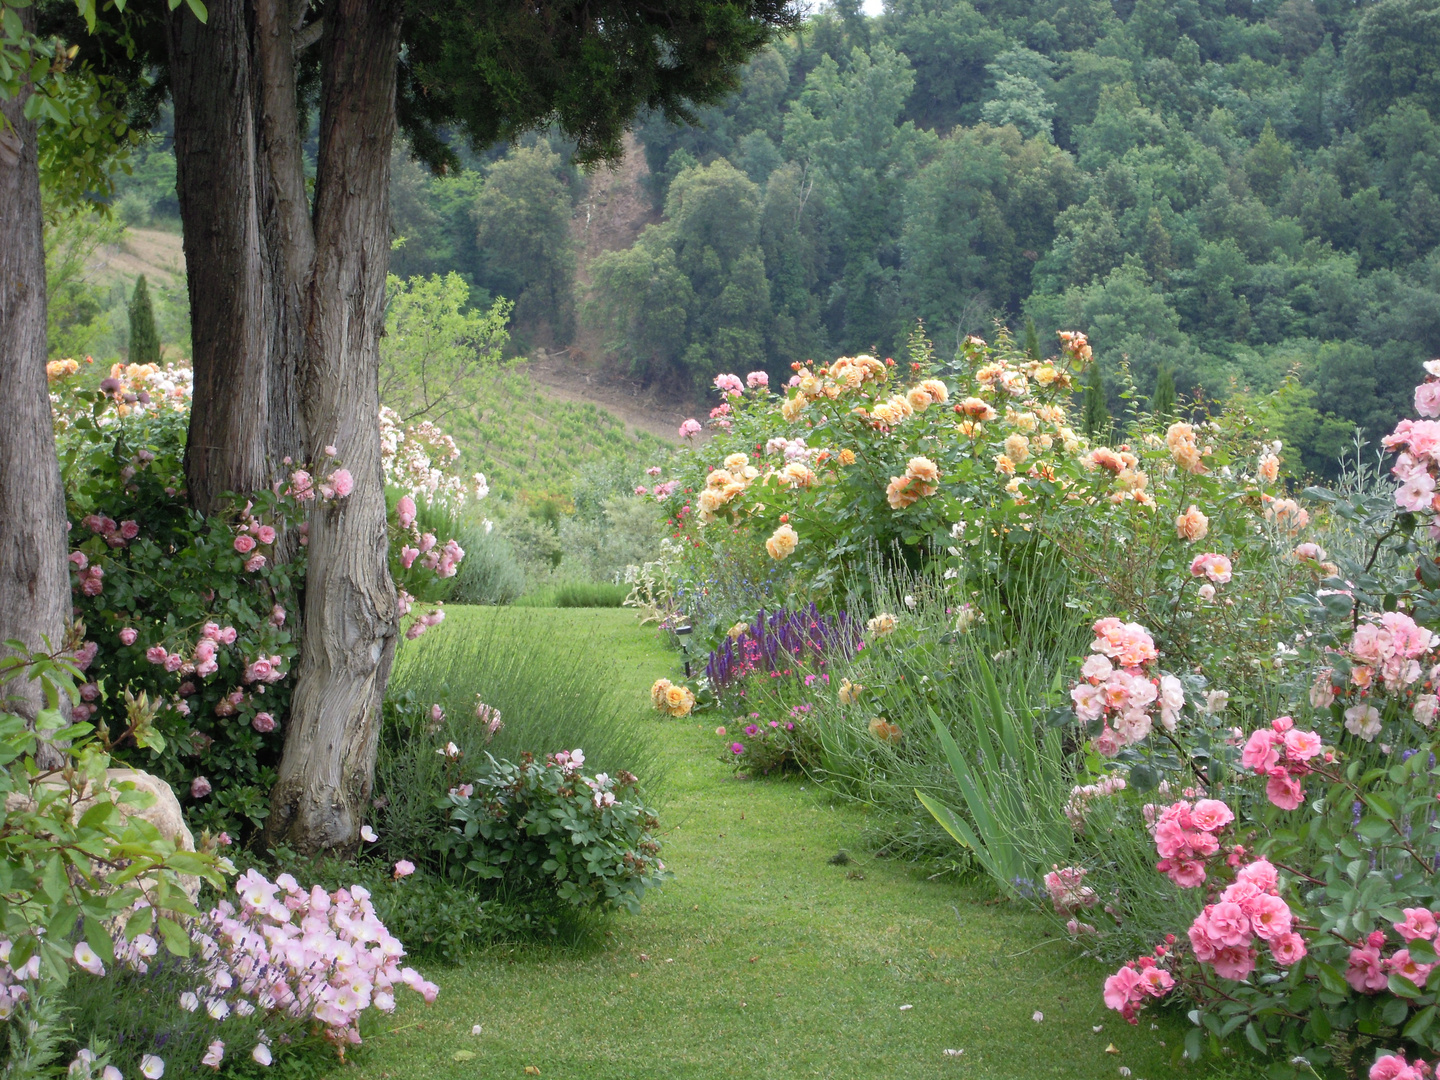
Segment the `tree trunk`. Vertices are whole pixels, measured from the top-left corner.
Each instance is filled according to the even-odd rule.
[[[0,278],[0,398],[4,403],[4,422],[0,424],[0,642],[16,638],[33,650],[57,651],[62,645],[71,605],[64,493],[57,459],[45,367],[47,352],[46,284],[36,125],[22,116],[27,92],[23,87],[18,98],[0,101]],[[32,719],[41,705],[40,685],[20,677],[5,686],[3,707]],[[33,28],[34,6],[18,10],[25,31]],[[0,643],[0,656],[10,652]]]
[[[307,288],[313,264],[315,245],[304,171],[304,159],[296,81],[296,57],[291,5],[284,0],[252,0],[252,59],[255,84],[255,114],[258,119],[258,207],[272,307],[268,343],[269,428],[267,438],[272,467],[288,456],[299,462],[310,457],[304,426],[300,381],[305,340]]]
[[[306,638],[266,834],[270,844],[282,842],[303,853],[354,847],[369,807],[382,699],[395,648],[396,594],[387,566],[386,511],[378,418],[379,335],[382,328],[389,247],[389,162],[395,127],[395,80],[400,27],[398,6],[390,0],[332,0],[325,13],[320,145],[314,213],[316,254],[310,285],[304,373],[304,416],[314,447],[333,445],[355,480],[350,497],[318,506],[311,515],[305,608]]]
[[[272,423],[268,335],[274,319],[257,202],[258,184],[249,41],[243,0],[213,0],[205,25],[196,20],[183,5],[167,15],[167,38],[174,109],[177,192],[181,211],[191,312],[194,391],[186,452],[187,483],[191,504],[203,512],[213,512],[223,491],[252,491],[268,485],[275,462],[269,458],[268,434]]]

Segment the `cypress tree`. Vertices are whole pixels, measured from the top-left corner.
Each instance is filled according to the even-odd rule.
[[[1033,318],[1027,315],[1025,324],[1024,345],[1024,351],[1033,361],[1039,361],[1043,359],[1041,352],[1038,334]]]
[[[1168,366],[1162,364],[1159,369],[1151,405],[1151,413],[1158,418],[1169,419],[1175,415],[1177,399],[1173,376]]]
[[[160,344],[146,278],[142,273],[137,280],[128,310],[129,320],[129,362],[134,364],[149,363],[158,363],[160,359]]]
[[[1096,361],[1091,367],[1083,395],[1082,423],[1086,436],[1093,438],[1108,432],[1111,421],[1107,403],[1107,396],[1100,364]]]

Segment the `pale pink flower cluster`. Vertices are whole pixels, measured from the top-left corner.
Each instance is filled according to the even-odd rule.
[[[1399,457],[1391,472],[1400,483],[1394,499],[1400,508],[1412,512],[1429,514],[1432,536],[1440,534],[1440,517],[1435,516],[1440,509],[1436,504],[1436,484],[1440,471],[1440,421],[1433,419],[1404,419],[1381,443],[1388,451],[1399,451]],[[1440,361],[1432,360],[1424,365],[1429,377],[1415,389],[1415,408],[1422,418],[1440,417]]]
[[[1108,797],[1127,788],[1126,778],[1118,773],[1109,773],[1096,783],[1074,786],[1064,809],[1065,815],[1077,832],[1083,830],[1091,803],[1098,799]]]
[[[1162,727],[1173,732],[1184,704],[1183,686],[1171,675],[1154,676],[1149,672],[1158,656],[1153,639],[1144,627],[1112,617],[1101,619],[1094,624],[1095,639],[1091,645],[1092,654],[1081,667],[1081,680],[1070,690],[1077,717],[1084,723],[1102,720],[1102,731],[1091,741],[1096,752],[1112,758],[1122,747],[1143,741],[1152,732],[1154,707],[1159,704]]]
[[[433,626],[439,625],[446,617],[441,602],[437,602],[435,607],[430,611],[420,616],[406,629],[405,636],[407,640],[415,640]],[[410,604],[406,603],[406,612]],[[412,603],[413,598],[409,598]],[[401,611],[401,615],[406,613]]]
[[[273,884],[253,868],[237,881],[238,907],[226,899],[199,922],[195,937],[206,963],[204,984],[189,993],[216,1019],[235,1013],[284,1011],[296,1019],[319,1021],[331,1041],[359,1043],[358,1017],[369,1007],[388,1013],[395,1008],[395,987],[405,985],[432,1003],[439,989],[410,968],[399,966],[406,952],[376,915],[367,890],[358,886],[329,893],[318,886],[306,891],[288,874],[281,874]]]
[[[81,551],[76,551],[70,554],[69,560],[77,571],[78,586],[83,594],[87,596],[98,596],[103,590],[103,583],[104,571],[102,567],[89,564],[87,556]]]
[[[1202,798],[1192,803],[1182,800],[1163,808],[1155,823],[1153,833],[1160,860],[1155,868],[1182,888],[1198,887],[1206,881],[1206,861],[1220,851],[1220,843],[1216,834],[1234,820],[1233,812],[1224,802],[1216,799]]]
[[[1418,939],[1433,943],[1437,938],[1436,913],[1424,908],[1404,908],[1402,921],[1392,923],[1394,930],[1408,945],[1387,956],[1381,954],[1387,947],[1386,935],[1380,930],[1372,931],[1361,946],[1351,948],[1344,977],[1355,992],[1372,994],[1388,989],[1391,974],[1409,980],[1416,988],[1424,988],[1435,964],[1422,962],[1412,956],[1408,944]]]
[[[741,381],[739,377],[733,374],[719,374],[714,379],[713,383],[716,389],[723,394],[737,398],[742,396],[745,389],[745,383]]]
[[[1286,970],[1305,957],[1307,950],[1303,937],[1292,930],[1293,914],[1287,903],[1278,894],[1278,876],[1274,866],[1262,858],[1240,868],[1233,883],[1222,892],[1217,902],[1209,905],[1196,917],[1187,934],[1197,961],[1211,965],[1219,977],[1235,980],[1245,979],[1254,969],[1259,956],[1256,940],[1265,942],[1276,965]]]
[[[477,719],[485,729],[487,742],[495,736],[504,726],[501,717],[501,711],[480,701],[478,693],[475,714]]]
[[[1153,955],[1142,956],[1129,962],[1104,981],[1104,1000],[1107,1007],[1119,1011],[1127,1022],[1137,1025],[1139,1011],[1147,1000],[1162,997],[1175,986],[1174,977],[1162,965],[1169,951],[1163,945],[1156,948]]]
[[[680,426],[678,430],[679,436],[684,439],[690,439],[697,435],[699,435],[702,429],[700,422],[693,418],[687,418]]]
[[[1349,703],[1344,712],[1346,729],[1367,742],[1375,740],[1383,726],[1381,711],[1373,697],[1380,688],[1409,708],[1416,723],[1427,729],[1433,726],[1440,704],[1434,689],[1440,678],[1440,637],[1418,624],[1404,612],[1394,611],[1368,615],[1357,627],[1345,652],[1350,662],[1348,676],[1337,686],[1338,675],[1329,666],[1318,671],[1310,691],[1310,701],[1317,708],[1327,708],[1339,697]]]
[[[1301,780],[1313,770],[1309,761],[1322,754],[1328,762],[1334,755],[1325,752],[1321,738],[1316,732],[1299,730],[1290,716],[1281,716],[1272,721],[1271,727],[1258,729],[1251,733],[1242,750],[1241,761],[1243,767],[1267,777],[1266,794],[1271,803],[1282,809],[1294,810],[1304,802],[1304,789]]]
[[[1055,866],[1043,879],[1053,907],[1058,914],[1072,916],[1098,905],[1098,896],[1092,888],[1083,884],[1088,871],[1082,867],[1061,867]]]
[[[129,520],[118,523],[104,515],[92,513],[81,519],[81,525],[95,534],[102,536],[111,548],[123,547],[138,537],[140,531],[137,521]]]
[[[1370,1080],[1432,1080],[1434,1075],[1432,1066],[1420,1058],[1412,1062],[1406,1060],[1404,1052],[1380,1056],[1371,1067],[1367,1075]]]
[[[1233,566],[1230,559],[1225,555],[1211,552],[1199,555],[1194,558],[1190,566],[1191,577],[1204,577],[1214,584],[1225,584],[1231,581],[1233,573]]]

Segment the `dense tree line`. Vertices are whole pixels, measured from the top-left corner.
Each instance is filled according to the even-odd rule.
[[[1401,413],[1422,361],[1440,352],[1440,61],[1433,46],[1440,29],[1437,0],[1387,0],[1366,6],[1309,0],[892,0],[874,20],[839,2],[751,61],[739,92],[686,127],[653,116],[640,130],[664,222],[594,266],[594,305],[615,347],[639,368],[705,380],[716,371],[764,365],[780,373],[794,360],[871,349],[893,351],[917,317],[948,351],[965,335],[1033,318],[1042,340],[1061,327],[1086,329],[1108,366],[1112,410],[1130,384],[1148,401],[1166,368],[1183,401],[1273,390],[1295,374],[1284,427],[1313,469],[1327,470],[1359,424],[1372,439]]]

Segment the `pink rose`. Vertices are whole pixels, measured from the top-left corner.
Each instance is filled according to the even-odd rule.
[[[353,479],[351,473],[346,469],[341,468],[333,473],[331,480],[337,497],[342,498],[348,497],[353,489]]]
[[[1351,950],[1345,975],[1346,980],[1352,988],[1358,992],[1371,993],[1385,989],[1388,985],[1388,978],[1381,965],[1378,947],[1369,946],[1363,949],[1357,948]]]
[[[1134,968],[1123,967],[1104,981],[1104,1001],[1107,1007],[1117,1010],[1123,1010],[1141,987],[1141,976]]]
[[[1247,946],[1254,936],[1249,918],[1238,904],[1228,901],[1222,901],[1207,908],[1208,924],[1211,938],[1223,946]]]
[[[77,570],[85,570],[88,565],[88,558],[83,551],[75,551],[70,554],[69,559]]]
[[[396,862],[394,869],[394,878],[397,880],[412,875],[415,871],[415,867],[413,863],[407,860],[400,860]]]
[[[239,534],[233,542],[234,550],[241,554],[247,554],[255,548],[256,542],[254,538],[247,534]]]
[[[407,545],[401,548],[400,558],[403,566],[407,570],[411,568],[415,560],[420,554],[419,549]]]
[[[157,645],[149,648],[146,652],[146,659],[153,664],[163,665],[167,658],[167,652],[165,648]]]
[[[119,632],[119,637],[122,643],[127,646],[133,645],[138,638],[138,631],[130,627],[124,627]]]
[[[1403,922],[1393,924],[1396,931],[1407,942],[1420,938],[1427,940],[1434,940],[1437,933],[1437,923],[1432,912],[1423,908],[1406,908],[1402,910],[1405,917]]]
[[[178,671],[185,662],[184,657],[180,654],[174,653],[166,656],[163,662],[165,670],[172,673]]]
[[[1421,1080],[1427,1075],[1405,1061],[1403,1053],[1395,1055],[1385,1055],[1376,1060],[1368,1074],[1369,1080]]]
[[[1273,941],[1291,932],[1292,920],[1291,910],[1280,896],[1265,894],[1255,899],[1250,909],[1251,925],[1256,935],[1267,941]]]
[[[119,531],[122,538],[128,541],[136,538],[140,532],[138,523],[133,520],[127,520],[120,523]]]
[[[684,439],[688,439],[692,438],[700,433],[702,429],[701,424],[693,418],[689,418],[683,422],[679,429],[679,436]]]
[[[1242,752],[1241,761],[1244,767],[1259,772],[1267,772],[1279,762],[1279,755],[1275,747],[1276,734],[1270,730],[1258,729],[1250,735]]]
[[[1208,832],[1216,832],[1235,819],[1233,813],[1223,801],[1212,799],[1202,799],[1196,802],[1190,814],[1195,828]]]
[[[205,776],[201,775],[194,778],[190,786],[190,793],[193,798],[199,799],[208,796],[213,790],[211,784]]]
[[[1304,801],[1304,789],[1299,780],[1281,770],[1277,770],[1271,774],[1266,786],[1266,796],[1278,809],[1293,810],[1299,807]]]
[[[267,712],[258,712],[252,720],[251,725],[254,730],[261,733],[268,733],[274,731],[276,726],[276,722],[271,714]]]
[[[1278,885],[1278,873],[1273,865],[1264,859],[1259,859],[1240,868],[1237,872],[1237,881],[1251,882],[1262,891],[1273,891]]]
[[[1412,958],[1408,949],[1401,949],[1383,963],[1386,969],[1412,982],[1415,986],[1423,988],[1434,965],[1422,963]]]
[[[211,659],[197,664],[195,670],[195,675],[205,678],[215,673],[218,669],[218,661]]]
[[[198,642],[194,651],[194,658],[197,663],[202,663],[211,660],[216,656],[217,646],[213,640],[206,638]]]
[[[1254,970],[1258,955],[1256,950],[1240,946],[1229,946],[1216,952],[1211,962],[1217,974],[1224,979],[1243,980]]]
[[[237,639],[238,635],[236,629],[232,626],[228,626],[218,631],[216,639],[219,643],[228,645],[233,644]]]
[[[263,569],[266,563],[266,557],[262,554],[257,553],[245,562],[244,569],[248,572],[253,573]]]
[[[287,615],[286,609],[282,606],[278,604],[273,606],[269,621],[277,627],[283,627],[285,623]]]
[[[1440,417],[1440,382],[1426,381],[1415,388],[1414,395],[1414,403],[1416,411],[1423,417]]]
[[[397,519],[401,528],[408,529],[414,522],[417,512],[416,504],[410,496],[406,495],[401,498],[397,505]]]
[[[1270,949],[1276,964],[1283,968],[1288,968],[1299,962],[1308,953],[1304,940],[1299,933],[1289,932],[1270,940]]]
[[[1284,743],[1286,751],[1288,757],[1298,761],[1305,761],[1319,754],[1324,746],[1318,733],[1293,729],[1285,732],[1284,737]]]
[[[277,535],[276,531],[271,525],[262,525],[254,533],[261,544],[271,545],[275,542]]]
[[[746,378],[747,385],[751,388],[768,387],[769,381],[768,373],[761,371],[755,371],[749,373]]]

